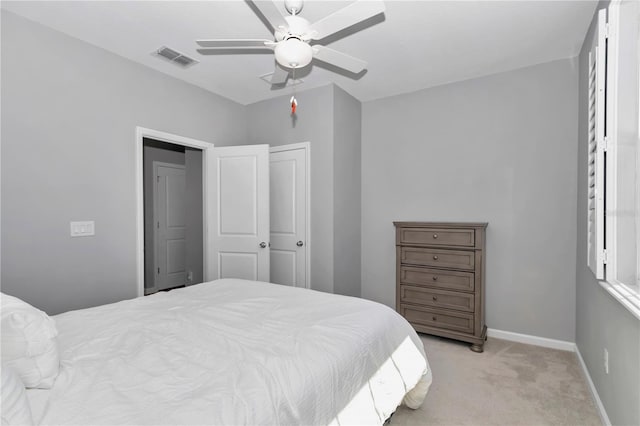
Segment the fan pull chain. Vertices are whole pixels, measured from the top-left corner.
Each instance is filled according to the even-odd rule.
[[[298,105],[296,97],[295,98],[296,93],[295,72],[295,68],[293,68],[292,73],[293,94],[290,100],[291,110],[291,115],[295,115],[296,113],[297,105]]]

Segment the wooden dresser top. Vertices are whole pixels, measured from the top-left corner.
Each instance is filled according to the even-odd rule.
[[[436,228],[440,227],[445,228],[486,228],[489,224],[486,222],[415,222],[395,221],[393,222],[396,227],[417,227]]]

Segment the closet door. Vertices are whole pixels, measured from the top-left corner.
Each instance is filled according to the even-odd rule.
[[[154,201],[154,209],[153,213],[154,223],[154,248],[155,290],[163,290],[187,284],[187,265],[186,205],[185,201],[186,187],[186,171],[184,165],[173,164],[154,161],[153,165],[154,189],[153,193]]]
[[[211,215],[209,225],[213,230],[214,249],[210,261],[212,269],[211,279],[228,278],[237,278],[269,282],[270,276],[269,220],[269,145],[249,145],[217,148],[213,149],[212,168],[213,173],[209,196],[215,201]]]
[[[271,148],[270,169],[270,211],[271,259],[270,263],[271,277],[271,282],[291,286],[309,288],[309,273],[308,269],[309,245],[308,231],[309,219],[309,183],[307,166],[309,150],[308,143],[285,145]]]

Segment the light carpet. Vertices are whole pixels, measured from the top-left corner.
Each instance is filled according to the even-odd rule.
[[[601,425],[601,421],[575,353],[490,338],[485,344],[483,353],[473,353],[467,344],[432,336],[421,335],[433,374],[433,383],[422,407],[415,411],[401,406],[391,418],[390,425]]]

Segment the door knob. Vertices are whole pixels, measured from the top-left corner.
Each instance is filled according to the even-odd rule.
[[[267,247],[267,243],[266,242],[262,242],[258,245],[262,248],[266,248]]]
[[[302,242],[304,241],[299,241],[295,244],[299,247],[302,247],[304,243]]]

